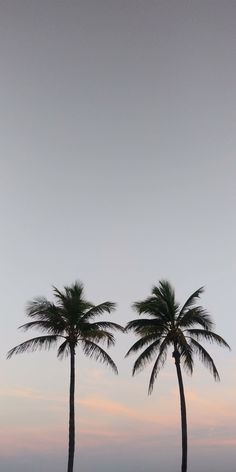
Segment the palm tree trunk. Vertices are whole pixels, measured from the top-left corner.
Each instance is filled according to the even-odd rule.
[[[68,458],[68,465],[67,472],[73,472],[74,455],[75,447],[75,408],[74,404],[75,382],[75,353],[74,346],[70,346],[70,381],[69,404],[69,435]]]
[[[187,422],[186,407],[184,389],[181,370],[180,363],[180,355],[176,347],[173,353],[173,357],[175,358],[175,362],[178,380],[180,397],[181,417],[182,440],[182,461],[181,472],[187,472]]]

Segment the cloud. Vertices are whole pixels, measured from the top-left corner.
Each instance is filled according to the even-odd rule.
[[[87,410],[91,411],[91,409],[101,414],[109,416],[114,420],[118,418],[118,419],[129,420],[130,425],[133,422],[136,426],[138,422],[144,424],[153,424],[157,427],[167,428],[175,426],[178,421],[178,411],[176,408],[176,416],[172,414],[172,411],[166,412],[165,409],[161,412],[159,409],[158,412],[153,411],[152,405],[146,406],[140,409],[139,407],[133,408],[126,404],[119,402],[113,401],[95,395],[86,398],[80,399],[78,402],[79,405]]]
[[[135,417],[139,416],[138,412],[135,410],[127,406],[117,402],[113,402],[109,400],[106,400],[100,397],[96,396],[92,396],[85,399],[82,399],[77,402],[87,408],[91,408],[105,412],[111,413],[113,415],[122,415],[128,417]]]
[[[174,444],[179,441],[180,427],[179,394],[178,388],[174,388],[167,397],[156,398],[155,396],[144,402],[133,404],[131,398],[127,398],[127,402],[114,401],[103,396],[96,395],[84,396],[77,401],[77,434],[78,446],[87,449],[102,445],[108,445],[116,447],[120,445],[136,447],[137,443],[150,444],[164,444],[168,438]],[[30,409],[34,412],[38,427],[34,427],[34,418],[30,426],[30,417],[21,424],[23,416],[15,419],[11,427],[8,419],[3,431],[0,435],[0,447],[2,451],[10,452],[14,443],[14,453],[23,449],[30,451],[43,451],[58,450],[66,447],[67,439],[67,414],[68,400],[67,396],[56,396],[45,394],[37,390],[16,387],[1,389],[0,396],[9,398],[18,399],[39,403],[40,409],[32,404]],[[211,392],[201,392],[196,389],[186,388],[186,393],[189,427],[190,441],[193,447],[204,446],[215,447],[219,446],[236,447],[236,438],[235,424],[236,414],[233,401],[233,395],[229,394],[227,398],[212,398]],[[58,408],[63,409],[63,418],[57,412],[52,422],[50,411]],[[41,416],[37,421],[37,414]]]
[[[230,392],[224,392],[224,397],[222,394],[220,395],[215,392],[215,394],[210,391],[199,392],[199,391],[192,389],[186,389],[186,398],[188,411],[192,421],[196,424],[200,423],[206,425],[219,425],[227,423],[236,422],[236,411],[234,406],[235,402],[234,395]]]
[[[35,391],[31,389],[13,388],[2,389],[4,388],[0,389],[0,396],[3,397],[23,398],[27,399],[42,400],[44,399],[44,396]]]
[[[14,387],[12,388],[1,388],[0,391],[0,395],[1,397],[12,398],[20,398],[33,401],[41,401],[66,402],[67,400],[65,396],[62,396],[46,395],[36,390],[23,388]]]

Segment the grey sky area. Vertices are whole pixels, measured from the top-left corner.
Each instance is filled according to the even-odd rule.
[[[207,288],[201,300],[214,317],[218,332],[224,336],[233,349],[231,355],[218,349],[212,350],[222,375],[226,364],[234,367],[234,372],[227,371],[229,383],[222,383],[230,392],[236,391],[235,364],[235,337],[236,225],[235,221],[236,191],[235,181],[236,171],[236,2],[228,0],[159,0],[0,0],[0,56],[1,64],[0,87],[0,197],[1,233],[0,258],[2,332],[1,347],[1,390],[7,386],[47,390],[55,358],[35,354],[35,369],[31,356],[5,362],[6,350],[26,338],[15,329],[24,322],[25,302],[37,295],[51,296],[51,285],[61,287],[79,278],[85,283],[87,297],[96,303],[108,299],[118,302],[119,306],[114,319],[124,325],[133,315],[129,304],[147,296],[152,285],[162,278],[170,279],[180,301],[203,284]],[[122,453],[118,446],[111,450],[105,442],[99,453],[81,451],[81,472],[157,471],[176,472],[180,455],[179,431],[173,442],[160,448],[158,455],[155,443],[143,451],[132,444]],[[235,447],[226,446],[219,449],[198,446],[190,452],[191,464],[189,472],[234,472],[236,460]],[[4,472],[64,472],[64,458],[42,452],[35,463],[34,452],[25,456],[16,452],[13,445],[3,456]],[[131,362],[122,358],[132,340],[128,336],[113,350],[121,371],[120,378],[130,381]],[[55,387],[62,388],[66,379],[59,380],[61,366],[57,362],[54,373]],[[199,389],[207,390],[208,374],[195,381]],[[127,388],[127,401],[132,402],[131,391]],[[3,406],[1,414],[6,418],[7,406]],[[236,442],[235,427],[230,434]],[[147,401],[145,384],[143,401]],[[9,427],[14,430],[14,417]],[[17,409],[22,409],[18,398]]]

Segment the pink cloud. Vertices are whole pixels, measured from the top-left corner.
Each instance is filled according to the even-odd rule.
[[[198,424],[206,425],[213,424],[215,425],[230,422],[236,421],[236,412],[234,404],[235,401],[231,395],[224,396],[223,398],[216,394],[212,397],[212,392],[206,392],[202,393],[202,394],[195,390],[186,389],[186,397],[189,416],[193,422],[193,423]]]
[[[102,410],[106,412],[110,413],[114,415],[122,415],[130,417],[135,417],[137,416],[137,412],[135,410],[128,407],[127,406],[117,402],[113,402],[102,398],[101,397],[93,396],[94,397],[89,397],[85,399],[79,400],[79,404],[86,407],[87,408],[92,408],[98,410]]]
[[[20,388],[16,387],[17,388],[10,388],[0,389],[0,395],[1,397],[14,398],[20,398],[28,400],[37,401],[41,401],[66,402],[67,398],[63,396],[46,395],[41,393],[41,392],[31,389]]]
[[[168,427],[175,425],[178,420],[178,411],[176,411],[176,416],[169,412],[164,411],[162,412],[158,411],[158,413],[154,412],[152,408],[143,407],[143,409],[137,408],[132,408],[124,404],[105,399],[98,396],[92,396],[84,399],[80,399],[78,403],[80,406],[90,410],[93,409],[108,415],[114,418],[115,417],[127,419],[131,419],[135,422],[139,422],[149,424],[151,423],[157,426]]]

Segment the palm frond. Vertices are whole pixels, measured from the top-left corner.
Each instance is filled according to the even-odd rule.
[[[191,346],[188,342],[188,340],[185,336],[185,333],[180,329],[176,329],[175,331],[174,338],[172,333],[172,337],[174,346],[174,351],[177,350],[183,363],[184,368],[188,373],[192,374],[193,370],[193,355]]]
[[[84,289],[83,285],[80,281],[76,281],[75,283],[70,286],[66,286],[64,287],[64,291],[60,291],[57,287],[53,286],[53,290],[55,298],[59,300],[59,301],[63,303],[74,296],[78,299],[82,299],[83,297],[83,293]]]
[[[150,319],[140,318],[141,319],[136,319],[129,322],[127,324],[125,328],[125,332],[132,331],[138,335],[152,333],[150,332],[162,333],[168,330],[167,324],[160,320],[154,318]]]
[[[57,287],[53,286],[54,295],[57,300],[59,307],[63,310],[65,318],[69,320],[73,324],[75,320],[82,316],[86,310],[90,309],[93,305],[89,302],[83,297],[83,284],[77,280],[75,283],[70,286],[65,286],[64,290],[60,291]]]
[[[165,301],[170,300],[172,304],[175,302],[175,294],[174,290],[169,281],[163,279],[159,281],[159,286],[155,286],[155,284],[152,289],[152,294],[156,296],[158,298],[165,300]]]
[[[145,346],[148,345],[157,339],[157,334],[155,333],[151,334],[149,334],[145,336],[144,336],[134,343],[133,345],[128,351],[125,356],[126,357],[130,356],[129,355],[137,352]]]
[[[104,329],[109,329],[117,331],[124,332],[125,330],[122,326],[116,323],[111,322],[107,321],[99,321],[101,322],[96,322],[90,323],[90,325],[92,328],[93,329],[101,329],[106,328]]]
[[[57,356],[59,359],[63,359],[63,358],[68,356],[69,352],[69,344],[67,338],[59,347],[58,349]]]
[[[192,294],[190,296],[185,303],[181,309],[179,315],[181,319],[184,314],[185,314],[186,310],[189,310],[196,302],[196,301],[204,291],[204,286],[202,286]]]
[[[32,317],[41,317],[48,313],[48,312],[52,310],[53,304],[50,302],[44,297],[35,297],[32,301],[28,302],[26,308],[26,312],[27,316]]]
[[[155,381],[158,374],[162,367],[164,366],[167,356],[168,343],[167,343],[165,339],[160,346],[159,349],[159,353],[155,362],[152,370],[150,379],[149,383],[148,392],[149,396],[152,393]]]
[[[112,302],[108,301],[107,301],[97,305],[93,305],[83,316],[83,320],[85,320],[87,321],[92,319],[97,316],[104,314],[105,312],[110,313],[115,310],[116,306],[116,304]]]
[[[165,280],[161,280],[160,282],[159,280],[159,286],[154,286],[152,289],[152,293],[156,298],[160,306],[162,312],[163,310],[165,314],[165,315],[173,320],[176,316],[179,308],[179,304],[176,302],[175,297],[175,293],[174,289],[169,282],[170,281]]]
[[[28,302],[26,309],[26,314],[31,318],[37,321],[42,322],[47,321],[54,324],[61,325],[66,325],[66,320],[63,313],[62,308],[48,301],[44,297],[34,298],[31,302]]]
[[[208,330],[212,329],[213,323],[211,317],[207,311],[200,306],[196,306],[196,307],[190,309],[184,313],[182,317],[179,316],[177,320],[177,325],[182,328],[188,328],[197,324],[201,326],[206,330]]]
[[[188,329],[187,331],[187,335],[192,337],[197,340],[205,340],[209,342],[218,344],[220,346],[228,348],[230,351],[231,349],[227,342],[219,335],[213,332],[208,330],[196,329]]]
[[[139,315],[144,314],[148,316],[157,317],[155,318],[160,319],[165,322],[167,318],[166,312],[167,308],[166,304],[162,304],[158,301],[156,297],[151,296],[142,301],[133,302],[132,307]]]
[[[193,353],[191,345],[187,342],[183,343],[183,341],[180,345],[181,347],[180,356],[182,361],[183,358],[183,366],[186,372],[192,375],[193,371],[194,362],[193,357]]]
[[[82,333],[82,338],[79,338],[79,340],[85,341],[87,340],[91,340],[96,343],[99,342],[106,343],[106,344],[108,347],[115,344],[115,338],[111,332],[104,330],[88,330]]]
[[[18,330],[19,329],[23,329],[21,330],[27,331],[32,328],[40,329],[43,332],[45,332],[57,334],[63,333],[65,327],[64,323],[60,323],[60,319],[57,324],[51,320],[44,320],[40,321],[37,321],[29,322],[23,325],[19,326]]]
[[[203,363],[210,371],[213,375],[215,380],[218,381],[220,380],[220,377],[216,367],[212,358],[209,354],[203,347],[202,345],[198,343],[195,339],[191,338],[191,344],[193,349]]]
[[[93,342],[89,340],[85,340],[83,341],[82,342],[83,350],[86,356],[87,356],[94,359],[106,364],[111,367],[115,374],[118,374],[118,370],[115,363],[114,362],[110,356],[99,346]]]
[[[134,375],[139,372],[151,361],[153,357],[156,353],[159,348],[160,344],[162,340],[160,337],[159,339],[157,339],[143,351],[140,355],[136,360],[133,367],[132,374],[133,375]]]
[[[44,336],[33,338],[22,343],[9,350],[7,354],[7,359],[10,359],[13,355],[22,353],[27,352],[33,352],[39,349],[39,350],[43,349],[48,350],[54,345],[56,344],[58,340],[58,336],[56,335],[47,335],[49,336]]]

